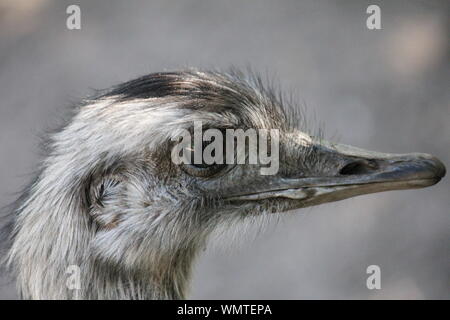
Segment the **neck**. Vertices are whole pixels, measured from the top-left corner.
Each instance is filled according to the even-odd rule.
[[[192,257],[185,252],[180,252],[169,259],[170,261],[162,261],[161,257],[148,266],[148,270],[130,270],[126,271],[117,266],[113,266],[95,261],[90,261],[88,265],[82,266],[79,271],[81,274],[80,284],[79,288],[71,291],[71,299],[165,299],[183,299],[185,298],[191,271]],[[175,264],[170,264],[171,260]]]

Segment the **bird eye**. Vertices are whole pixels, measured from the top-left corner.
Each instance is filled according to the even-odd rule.
[[[220,172],[226,168],[228,164],[220,163],[215,162],[210,164],[205,162],[202,155],[200,163],[196,162],[194,158],[194,151],[195,149],[193,144],[189,149],[185,149],[184,151],[188,161],[189,162],[181,165],[181,169],[186,173],[193,176],[200,177],[210,177]],[[201,152],[203,153],[205,149],[212,141],[203,141]],[[224,160],[224,155],[222,160]],[[211,155],[214,156],[214,153]],[[222,147],[225,148],[225,146]]]

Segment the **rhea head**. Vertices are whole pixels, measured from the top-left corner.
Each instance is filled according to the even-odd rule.
[[[52,151],[44,163],[42,172],[33,186],[26,202],[18,212],[15,237],[10,260],[18,266],[24,295],[43,298],[47,294],[28,283],[33,276],[33,270],[19,270],[30,258],[43,265],[59,259],[56,250],[64,253],[67,263],[80,265],[87,270],[86,281],[93,284],[84,289],[83,297],[128,297],[132,294],[113,295],[114,285],[121,287],[123,292],[133,292],[122,283],[133,283],[141,291],[136,297],[169,298],[184,297],[192,259],[212,231],[219,226],[258,216],[269,215],[375,192],[426,187],[436,183],[445,175],[445,166],[436,158],[427,154],[388,154],[369,151],[341,144],[335,144],[303,132],[295,108],[287,107],[273,91],[263,86],[260,80],[237,73],[187,71],[151,74],[116,87],[83,104],[69,124],[53,136],[50,145]],[[279,131],[278,171],[269,175],[261,174],[262,164],[187,163],[177,164],[172,161],[171,153],[177,140],[186,130],[192,132],[194,122],[201,122],[204,128],[213,128],[223,132],[228,129],[275,129]],[[56,241],[66,241],[67,244],[46,245],[44,236],[51,233]],[[41,273],[47,272],[52,267],[43,266]]]

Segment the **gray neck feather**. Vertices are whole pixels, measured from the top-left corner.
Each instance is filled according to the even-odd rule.
[[[197,251],[197,246],[192,244],[180,249],[171,249],[164,253],[143,244],[147,251],[141,253],[147,258],[133,257],[137,264],[114,261],[98,255],[92,243],[97,231],[87,212],[83,212],[83,195],[72,190],[80,190],[81,181],[72,179],[75,175],[64,167],[59,167],[61,162],[55,162],[46,167],[37,182],[32,185],[28,198],[17,211],[14,234],[14,241],[7,257],[7,263],[16,275],[18,290],[24,299],[181,299],[185,297],[192,263]],[[78,266],[80,273],[80,289],[71,289],[68,284],[73,274],[67,273],[73,265]],[[132,245],[141,245],[137,243],[119,245],[112,242],[110,251],[122,251],[137,256]]]

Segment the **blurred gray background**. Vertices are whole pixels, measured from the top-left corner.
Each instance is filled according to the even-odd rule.
[[[15,193],[26,185],[38,163],[38,135],[57,123],[65,108],[92,93],[91,88],[100,89],[150,72],[187,67],[220,68],[252,66],[255,70],[273,75],[287,91],[293,91],[308,108],[308,113],[325,124],[326,137],[338,137],[340,142],[384,152],[426,152],[438,156],[448,167],[450,163],[450,46],[450,1],[444,1],[237,1],[186,0],[182,1],[94,1],[0,0],[0,205],[6,205],[15,199]],[[450,184],[447,176],[439,185],[425,189],[374,194],[286,214],[283,220],[253,240],[244,241],[239,247],[207,248],[196,267],[190,298],[213,299],[313,299],[317,298],[398,299],[450,299]],[[66,7],[77,3],[81,8],[81,30],[66,30]],[[381,290],[367,290],[366,285],[366,267],[372,264],[381,266]],[[368,30],[366,9],[370,3],[381,6],[382,30]],[[0,298],[16,298],[14,286],[1,278]]]

